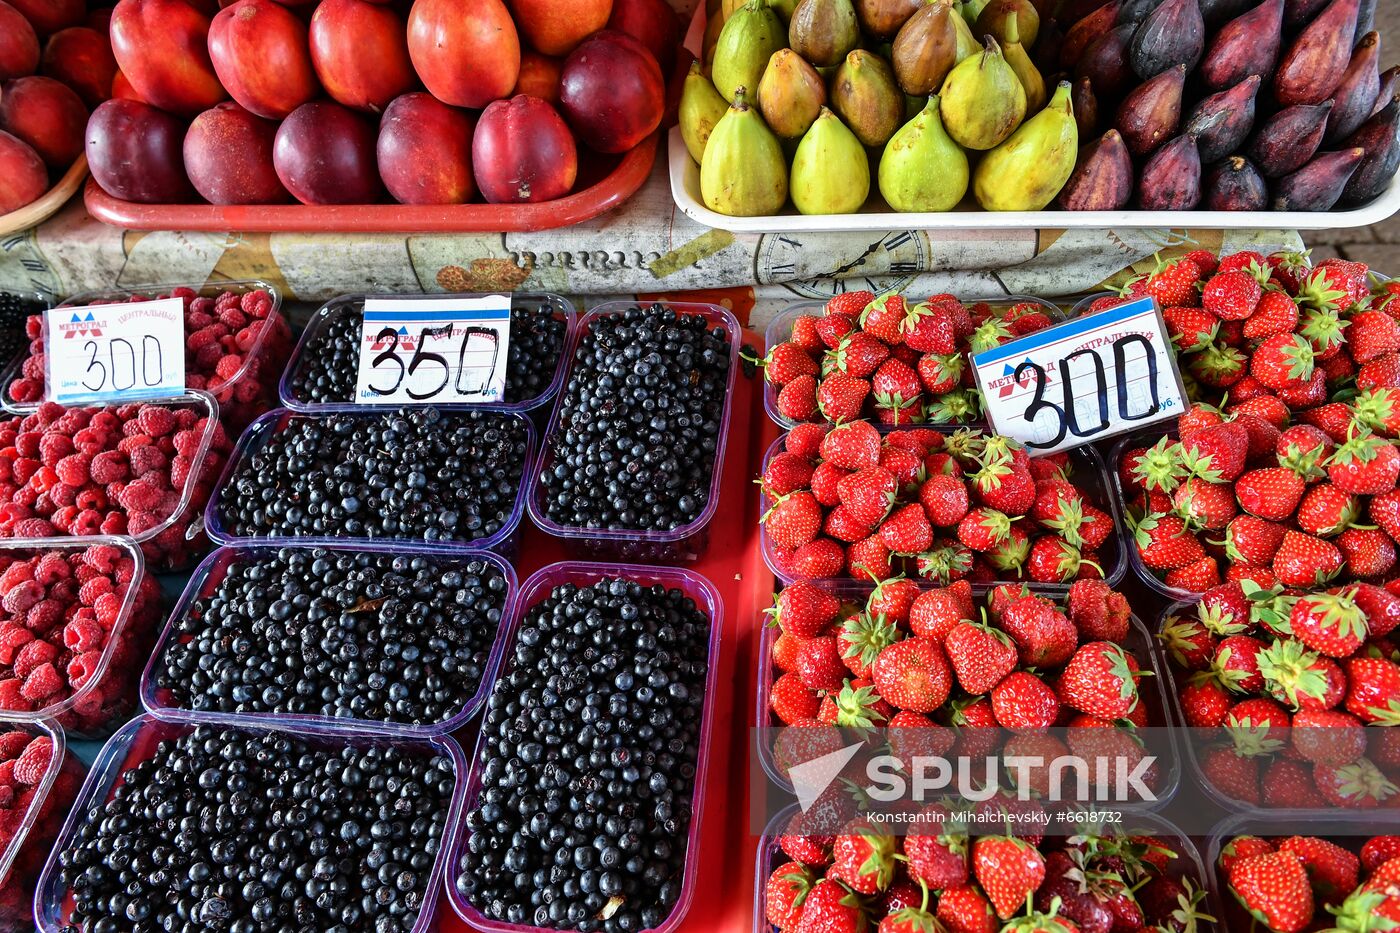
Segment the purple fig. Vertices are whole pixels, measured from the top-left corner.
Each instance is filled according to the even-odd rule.
[[[1127,206],[1134,191],[1134,169],[1132,159],[1122,137],[1116,130],[1110,130],[1100,138],[1082,149],[1079,154],[1076,168],[1058,197],[1058,203],[1064,209],[1074,211],[1095,211],[1118,210]]]
[[[1329,211],[1337,204],[1347,184],[1357,169],[1366,152],[1360,147],[1320,154],[1299,170],[1278,180],[1274,185],[1273,209],[1280,211],[1309,212]]]
[[[1186,66],[1178,65],[1145,82],[1128,95],[1118,109],[1116,124],[1130,153],[1137,157],[1146,157],[1163,142],[1175,135],[1180,123]]]
[[[1058,62],[1065,37],[1063,28],[1057,19],[1051,18],[1041,22],[1036,43],[1032,53],[1032,60],[1038,70],[1043,74],[1052,74],[1059,70]]]
[[[1067,31],[1059,50],[1059,67],[1063,69],[1074,68],[1091,44],[1115,26],[1119,2],[1112,0],[1078,20]]]
[[[1194,69],[1204,53],[1205,29],[1197,0],[1165,0],[1162,4],[1150,13],[1139,25],[1129,45],[1129,57],[1133,69],[1141,79],[1147,80],[1179,64],[1185,64],[1188,70]]]
[[[1400,92],[1400,66],[1396,66],[1380,74],[1378,97],[1372,116],[1388,106],[1391,98]]]
[[[1360,37],[1374,29],[1376,9],[1378,0],[1362,0],[1359,8],[1356,35]]]
[[[1058,14],[1065,22],[1074,23],[1105,5],[1104,0],[1069,0],[1059,9]],[[1112,2],[1116,7],[1116,0]]]
[[[1290,32],[1299,30],[1316,16],[1327,4],[1329,0],[1286,0],[1284,15],[1285,26]]]
[[[1209,168],[1204,180],[1204,207],[1210,210],[1223,211],[1262,211],[1268,208],[1268,190],[1265,180],[1252,163],[1244,156],[1233,156]]]
[[[1350,61],[1357,18],[1359,0],[1331,0],[1327,7],[1297,36],[1283,57],[1274,77],[1274,96],[1281,106],[1300,104],[1317,104],[1331,97],[1341,82]]]
[[[1183,211],[1195,208],[1201,199],[1202,168],[1196,140],[1188,135],[1182,135],[1163,146],[1151,157],[1143,168],[1138,180],[1137,191],[1139,206],[1145,210]]]
[[[1366,155],[1344,189],[1341,203],[1350,206],[1366,203],[1382,193],[1389,185],[1400,167],[1400,95],[1392,97],[1386,105],[1345,140],[1344,147],[1365,150]]]
[[[1226,23],[1214,37],[1201,63],[1200,76],[1205,86],[1211,90],[1219,90],[1236,85],[1250,75],[1269,75],[1276,64],[1281,44],[1283,0],[1266,0],[1256,8]]]
[[[1163,0],[1122,0],[1117,20],[1118,23],[1139,23],[1162,4]]]
[[[1208,28],[1214,29],[1243,13],[1255,5],[1258,0],[1201,0],[1200,5],[1203,19]]]
[[[1131,23],[1114,27],[1091,43],[1079,60],[1075,70],[1075,78],[1089,77],[1095,93],[1100,99],[1115,99],[1136,80],[1128,61],[1127,48],[1136,28]]]
[[[1248,154],[1267,178],[1277,178],[1296,171],[1312,159],[1321,146],[1332,104],[1328,101],[1318,105],[1298,105],[1286,108],[1273,115],[1260,126],[1249,146]]]
[[[1077,80],[1072,89],[1071,101],[1077,125],[1082,138],[1091,138],[1098,128],[1098,101],[1091,81],[1088,77]]]
[[[1235,86],[1207,97],[1198,104],[1186,120],[1183,131],[1197,137],[1202,164],[1211,164],[1234,152],[1244,143],[1253,127],[1255,119],[1257,93],[1261,83],[1260,75],[1252,75]]]
[[[1350,135],[1374,112],[1380,92],[1379,56],[1380,50],[1380,33],[1373,31],[1365,35],[1352,53],[1352,58],[1341,82],[1331,98],[1334,105],[1328,123],[1325,141],[1331,143]]]

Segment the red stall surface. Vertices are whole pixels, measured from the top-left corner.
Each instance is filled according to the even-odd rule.
[[[758,459],[779,431],[763,414],[761,376],[747,379],[741,374],[735,383],[732,415],[719,509],[710,527],[710,547],[701,560],[686,567],[707,577],[718,589],[725,603],[718,678],[722,688],[708,700],[716,705],[695,891],[688,913],[675,933],[738,933],[752,926],[754,881],[751,870],[759,840],[749,826],[751,699],[756,688],[758,648],[764,609],[771,606],[775,580],[761,559],[758,530],[758,497],[752,481],[758,474]],[[521,582],[546,564],[571,558],[560,542],[531,527],[527,519],[515,565]],[[439,913],[440,933],[461,933],[478,929],[459,919],[443,895]],[[475,724],[455,734],[470,758],[478,729]],[[747,329],[743,338],[752,346],[762,347],[762,337]],[[687,293],[686,300],[714,300]],[[455,876],[455,866],[448,866],[449,884]],[[739,309],[733,309],[742,321],[747,315]]]

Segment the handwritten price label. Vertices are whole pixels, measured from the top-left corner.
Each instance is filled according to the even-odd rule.
[[[506,295],[433,299],[366,298],[361,338],[355,402],[365,405],[393,405],[496,403],[503,399],[509,341],[510,299]]]
[[[1023,442],[1033,455],[1073,448],[1180,415],[1186,406],[1186,396],[1163,319],[1154,299],[1146,298],[1065,322],[975,355],[971,360],[992,429]]]
[[[182,299],[174,298],[142,302],[80,307],[56,307],[45,313],[46,384],[48,399],[67,405],[134,401],[176,396],[185,392],[185,355]]]

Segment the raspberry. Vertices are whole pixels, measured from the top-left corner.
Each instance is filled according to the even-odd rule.
[[[151,445],[146,445],[133,449],[129,454],[132,472],[135,476],[140,477],[148,473],[165,468],[167,464],[167,458],[159,449]]]
[[[175,426],[175,417],[168,409],[157,406],[149,406],[142,409],[138,418],[142,431],[150,436],[160,436],[171,432]]]
[[[247,293],[241,297],[240,304],[242,310],[252,318],[266,318],[271,314],[273,307],[273,301],[271,296],[267,291],[258,290]]]
[[[129,456],[132,451],[140,447],[149,446],[155,443],[155,439],[148,435],[138,431],[124,437],[118,442],[117,447],[118,451]],[[133,425],[137,422],[129,422]]]
[[[16,654],[13,663],[13,673],[20,677],[26,677],[33,671],[42,665],[52,662],[58,655],[58,649],[47,641],[36,639],[22,646]]]
[[[24,361],[21,367],[21,373],[25,378],[40,381],[45,378],[46,360],[44,354],[34,353]]]
[[[18,583],[8,590],[0,600],[0,604],[6,612],[13,615],[24,613],[44,598],[44,588],[32,579]]]
[[[195,354],[207,347],[216,344],[221,335],[221,327],[217,324],[210,324],[190,334],[186,341],[187,353]]]
[[[15,523],[13,536],[23,538],[41,538],[54,536],[55,528],[49,521],[39,518],[27,518]]]
[[[39,498],[40,492],[31,485],[27,485],[17,490],[11,498],[13,503],[24,508],[30,509],[30,514],[23,517],[29,517],[33,515],[33,507]]]
[[[32,736],[23,730],[14,730],[0,736],[0,761],[8,761],[18,757],[30,743]]]
[[[33,578],[43,586],[48,586],[71,575],[72,569],[67,559],[61,554],[57,552],[49,552],[40,557],[34,567]]]
[[[90,480],[90,475],[89,471],[91,460],[86,454],[76,453],[64,457],[58,461],[55,467],[55,472],[58,478],[62,483],[79,488]]]
[[[215,374],[226,380],[231,379],[237,374],[243,365],[243,358],[235,354],[229,354],[220,359],[215,368]]]
[[[162,499],[162,491],[148,481],[143,479],[127,484],[120,494],[119,501],[123,508],[131,512],[153,511],[160,506]]]
[[[57,507],[75,505],[79,491],[79,487],[61,482],[48,491],[47,495],[51,504]]]
[[[46,663],[38,667],[25,677],[20,692],[21,696],[32,702],[38,702],[52,696],[63,689],[64,685],[62,677],[51,663]]]
[[[81,510],[94,509],[101,511],[105,510],[109,504],[107,497],[101,488],[94,487],[88,487],[78,492],[73,504]]]
[[[215,299],[215,313],[231,307],[241,307],[241,296],[231,292],[221,292]]]
[[[86,409],[72,409],[66,411],[49,426],[49,431],[71,436],[86,427],[90,419],[90,415]]]
[[[122,512],[112,511],[107,513],[102,522],[101,529],[101,533],[105,535],[121,535],[127,533],[127,522],[126,517]]]
[[[101,649],[105,643],[106,633],[100,624],[89,620],[77,619],[64,626],[63,639],[65,646],[74,651],[79,652]]]
[[[0,664],[8,665],[13,663],[14,657],[19,650],[34,639],[34,635],[27,629],[9,622],[0,623]]]
[[[27,482],[38,470],[42,464],[36,459],[25,457],[20,457],[13,462],[12,473],[15,481],[22,484]]]
[[[94,509],[87,509],[80,512],[73,519],[69,526],[70,534],[77,536],[94,536],[99,534],[103,518],[102,513]]]
[[[11,678],[0,681],[0,709],[9,710],[29,711],[32,705],[22,694],[22,680],[18,678]]]
[[[206,373],[212,371],[224,354],[223,348],[215,343],[201,348],[195,355],[195,364],[198,370]]]
[[[262,332],[263,324],[255,321],[244,328],[235,336],[235,346],[244,354],[248,353],[257,343]]]
[[[153,511],[134,511],[127,516],[127,533],[133,536],[138,536],[154,528],[162,523],[163,519]]]
[[[105,434],[111,434],[119,427],[120,421],[114,413],[106,408],[95,413],[89,424],[90,428]]]
[[[117,567],[118,563],[125,559],[123,550],[115,545],[107,544],[96,544],[88,547],[83,553],[81,559],[83,563],[104,573],[110,573]]]
[[[174,436],[174,444],[176,452],[181,456],[188,458],[193,457],[198,450],[201,440],[200,434],[193,430],[184,430]]]
[[[220,323],[233,330],[236,330],[245,326],[247,322],[247,317],[240,308],[230,307],[220,310],[218,317]]]
[[[94,456],[89,466],[89,470],[92,481],[104,485],[114,482],[124,480],[128,474],[127,458],[119,451],[106,450]]]
[[[35,786],[41,782],[52,761],[53,753],[53,742],[46,736],[39,736],[29,743],[14,765],[14,778],[20,785]]]
[[[13,800],[14,794],[14,789],[17,784],[14,774],[16,764],[16,760],[7,760],[0,763],[0,787],[9,794],[10,799]],[[26,748],[28,743],[26,740]]]
[[[77,598],[82,606],[94,606],[99,596],[112,591],[113,587],[111,579],[106,576],[96,576],[83,583]]]
[[[80,654],[69,661],[65,669],[70,683],[74,689],[81,689],[96,672],[100,659],[100,652],[93,651]]]
[[[172,460],[170,468],[170,481],[173,487],[183,489],[188,478],[191,464],[189,458],[178,456]]]
[[[26,318],[25,325],[25,331],[26,335],[30,340],[41,339],[43,334],[43,315],[31,315]]]
[[[23,378],[12,382],[9,388],[10,395],[16,402],[29,403],[39,400],[43,393],[43,384],[35,379]]]
[[[185,303],[186,307],[190,306],[200,297],[194,289],[187,286],[182,286],[172,290],[168,297],[173,298],[180,298]]]
[[[42,463],[47,466],[55,466],[65,457],[73,453],[75,448],[73,438],[59,434],[45,434],[41,439],[39,449],[39,456]]]
[[[206,317],[212,317],[216,310],[216,306],[215,299],[208,297],[201,296],[193,299],[190,303],[188,310],[186,319],[194,315],[202,315]]]
[[[24,623],[29,630],[38,634],[44,634],[50,631],[62,618],[63,610],[63,604],[56,599],[45,599],[36,604],[25,614]]]
[[[123,601],[116,591],[109,591],[101,595],[94,601],[93,606],[98,624],[104,629],[110,631],[117,622]]]
[[[17,561],[9,566],[0,576],[0,594],[4,594],[21,583],[34,579],[34,568],[26,561]]]

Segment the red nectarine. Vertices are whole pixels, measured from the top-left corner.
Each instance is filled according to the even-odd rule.
[[[88,111],[75,91],[58,81],[44,76],[30,76],[6,82],[0,89],[0,128],[16,136],[31,146],[51,169],[65,171],[83,150]]]
[[[316,101],[300,106],[283,121],[275,136],[273,159],[278,178],[293,196],[306,204],[356,204],[377,202],[383,191],[375,161],[375,128],[364,115],[339,104],[326,101]]]
[[[652,54],[636,39],[623,33],[606,30],[589,38],[565,60],[561,82],[561,107],[571,126],[582,142],[599,152],[620,153],[635,147],[659,127],[665,109],[666,91],[660,68]]]
[[[21,140],[8,133],[0,131],[0,216],[34,202],[48,190],[48,176],[42,160],[34,150]]]
[[[120,0],[113,12],[110,34],[113,52],[120,69],[141,98],[162,109],[184,115],[195,115],[228,97],[215,72],[207,48],[209,19],[184,0]]]
[[[114,197],[142,203],[185,203],[194,196],[183,165],[182,146],[185,130],[183,122],[173,115],[143,102],[125,99],[112,99],[98,106],[87,124],[86,153],[93,177],[102,188]]]
[[[199,115],[192,121],[183,143],[183,159],[189,179],[201,196],[213,204],[262,204],[287,202],[292,198],[278,179],[273,160],[273,148],[277,124],[253,114],[232,101],[226,101]]]
[[[573,137],[565,123],[547,102],[520,94],[509,101],[497,101],[487,107],[480,118],[474,139],[472,156],[477,184],[486,200],[493,203],[528,203],[555,200],[572,191],[577,175],[577,152]]]
[[[39,65],[40,49],[36,33],[26,18],[14,7],[0,0],[0,81],[33,74]]]
[[[117,67],[106,33],[84,26],[76,26],[58,31],[48,38],[42,57],[42,72],[72,87],[90,108],[108,99]]]
[[[338,102],[357,109],[379,113],[393,99],[413,87],[416,82],[405,34],[405,23],[392,8],[361,0],[323,0],[312,17],[310,28],[311,60],[328,94]]]
[[[566,56],[588,36],[604,28],[608,23],[614,0],[509,0],[514,20],[521,33],[533,48],[546,55]]]
[[[409,17],[408,44],[413,66],[426,88],[441,101],[452,105],[477,109],[508,95],[515,86],[519,75],[521,52],[515,25],[501,0],[415,0]]]
[[[389,104],[382,116],[376,150],[379,172],[387,190],[398,202],[410,204],[452,204],[469,202],[475,194],[471,162],[473,120],[468,114],[444,104],[424,91],[401,95]]]
[[[279,120],[318,94],[320,87],[312,64],[306,24],[285,7],[270,0],[238,0],[220,11],[211,22],[208,41],[209,53],[218,77],[235,101],[255,115]]]

